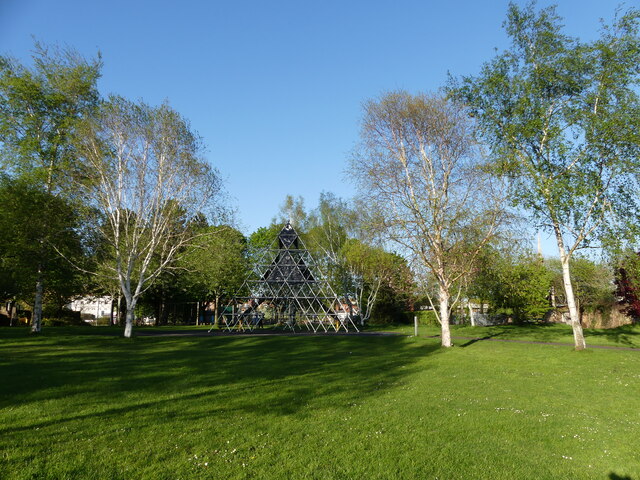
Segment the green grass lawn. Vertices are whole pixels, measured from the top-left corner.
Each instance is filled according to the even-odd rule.
[[[486,327],[452,326],[451,330],[456,344],[468,343],[468,339],[477,338],[496,340],[510,340],[559,343],[574,345],[573,335],[571,327],[564,324],[528,324],[526,325],[505,325]],[[587,346],[603,346],[633,348],[640,348],[640,324],[636,325],[628,325],[614,329],[584,329]],[[389,325],[387,326],[371,326],[368,330],[384,330],[409,335],[414,335],[414,325]],[[440,327],[419,325],[419,336],[434,336],[440,334]]]
[[[25,329],[0,329],[0,478],[5,479],[235,479],[584,479],[640,479],[640,351],[594,349],[576,353],[570,347],[505,342],[460,340],[452,349],[440,350],[438,338],[398,336],[370,337],[346,336],[272,336],[156,337],[120,338],[110,328],[46,329],[40,337],[29,336]],[[454,336],[503,338],[571,342],[570,329],[555,327],[534,328],[496,327],[484,330],[456,328]],[[638,346],[639,330],[631,328],[609,333],[587,332],[587,342],[621,346]]]

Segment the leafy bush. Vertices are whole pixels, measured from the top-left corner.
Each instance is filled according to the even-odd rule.
[[[43,308],[43,315],[42,326],[61,326],[84,325],[80,312],[73,311],[66,309],[57,309],[49,307]]]
[[[434,326],[439,326],[439,323],[437,319],[436,312],[432,310],[419,310],[421,311],[409,312],[405,312],[406,321],[409,323],[413,323],[414,319],[414,316],[418,317],[418,321],[419,325]]]
[[[111,324],[110,317],[108,316],[101,316],[103,317],[99,317],[95,322],[94,325],[99,326],[110,326]]]

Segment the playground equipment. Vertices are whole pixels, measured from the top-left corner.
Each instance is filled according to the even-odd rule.
[[[287,223],[269,248],[257,253],[257,259],[239,294],[232,299],[220,316],[222,328],[227,331],[251,331],[269,324],[273,324],[294,332],[299,328],[304,328],[313,333],[354,329],[359,332],[352,316],[357,309],[349,300],[342,299],[337,296],[326,279],[312,256],[291,224]]]

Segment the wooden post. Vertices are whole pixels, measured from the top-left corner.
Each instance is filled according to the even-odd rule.
[[[414,336],[418,337],[418,317],[416,316],[414,316]]]

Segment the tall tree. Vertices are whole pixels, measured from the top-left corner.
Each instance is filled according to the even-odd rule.
[[[577,249],[594,245],[612,211],[630,209],[622,202],[629,199],[628,186],[634,184],[628,173],[638,172],[638,154],[640,150],[640,104],[637,93],[640,58],[640,40],[638,36],[639,10],[631,10],[609,27],[603,27],[600,38],[588,44],[563,34],[561,21],[553,6],[536,11],[534,2],[525,8],[510,3],[505,28],[512,41],[511,48],[484,65],[478,77],[467,77],[452,85],[452,93],[470,106],[481,127],[484,138],[490,145],[500,172],[512,180],[514,202],[529,211],[539,226],[553,233],[556,240],[562,266],[563,283],[572,324],[576,349],[584,349],[586,345],[571,280],[570,261]]]
[[[481,304],[488,302],[490,311],[494,313],[507,313],[517,322],[540,320],[549,309],[549,301],[548,297],[552,279],[552,273],[546,266],[542,257],[528,252],[520,252],[491,246],[485,249],[481,255],[481,260],[476,271],[471,279],[469,290],[469,295],[478,299]]]
[[[94,226],[111,249],[111,261],[108,267],[112,277],[117,280],[126,302],[125,338],[132,335],[135,307],[140,296],[164,270],[173,266],[177,257],[199,234],[197,227],[203,210],[212,203],[220,185],[218,174],[200,157],[202,148],[200,140],[191,130],[185,119],[167,105],[152,107],[142,103],[133,103],[120,97],[113,97],[102,105],[98,113],[83,123],[81,132],[77,137],[77,146],[84,162],[84,189],[87,199],[106,221]]]
[[[355,239],[347,239],[341,249],[342,267],[346,273],[345,277],[348,283],[344,286],[345,297],[349,297],[350,292],[357,299],[360,309],[359,315],[362,326],[369,321],[372,314],[379,305],[379,295],[382,289],[387,291],[390,297],[397,297],[403,295],[407,297],[413,285],[411,272],[404,258],[396,254],[387,252],[379,247],[373,247]]]
[[[386,287],[391,298],[397,297],[400,292],[405,293],[411,276],[405,260],[401,257],[385,251],[380,245],[376,245],[376,237],[366,229],[366,220],[363,213],[346,201],[329,192],[322,192],[316,209],[312,210],[307,217],[308,231],[306,236],[308,245],[313,251],[317,262],[322,267],[334,290],[352,309],[357,303],[361,325],[368,322],[377,304],[379,292]]]
[[[52,259],[50,246],[52,241],[50,219],[55,216],[56,203],[53,198],[74,195],[74,190],[69,188],[78,166],[77,158],[70,140],[78,121],[96,106],[99,98],[96,83],[100,75],[101,63],[100,57],[89,62],[72,49],[47,48],[36,42],[33,58],[33,67],[29,68],[8,57],[0,57],[0,161],[5,170],[14,178],[24,178],[50,198],[28,221],[36,225],[36,235],[30,239],[38,247],[33,252],[37,267],[33,281],[35,285],[35,296],[32,320],[32,332],[39,332],[41,328],[42,304],[45,287],[45,273]]]
[[[309,228],[306,236],[307,242],[307,247],[311,249],[317,262],[336,293],[348,303],[355,299],[359,302],[363,301],[362,296],[352,297],[356,293],[353,287],[356,283],[352,271],[348,268],[345,255],[346,251],[344,247],[353,234],[354,227],[357,222],[357,217],[355,212],[346,201],[329,192],[321,192],[319,199],[318,206],[309,213],[307,222]],[[378,289],[371,300],[374,304]]]
[[[441,342],[446,348],[452,345],[449,325],[452,291],[461,278],[469,274],[481,249],[495,234],[504,217],[504,211],[493,191],[490,179],[483,171],[478,146],[474,138],[473,125],[464,108],[441,97],[423,94],[414,95],[402,91],[385,94],[379,99],[366,102],[361,136],[363,142],[351,161],[351,170],[358,183],[362,197],[376,215],[376,225],[389,239],[397,244],[412,257],[417,268],[434,276],[438,285],[439,320],[442,328]]]
[[[241,232],[229,226],[224,225],[203,228],[202,234],[187,250],[179,263],[185,269],[191,295],[200,302],[213,302],[214,322],[217,326],[220,303],[223,298],[237,294],[249,272],[246,253],[247,243]]]
[[[22,178],[10,178],[5,175],[0,175],[0,301],[9,300],[20,300],[28,304],[33,303],[33,280],[41,275],[43,282],[43,296],[61,306],[71,296],[79,292],[83,287],[83,276],[58,253],[76,258],[79,264],[86,255],[86,251],[83,247],[82,229],[78,218],[77,209],[63,198],[48,194],[29,180]],[[42,209],[48,209],[47,227],[48,225],[47,242],[43,244],[32,241],[41,235],[41,224],[30,220],[41,214]],[[40,271],[42,257],[47,258],[48,269]]]

